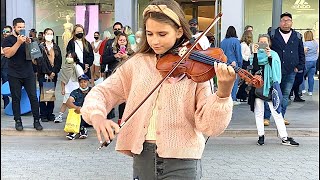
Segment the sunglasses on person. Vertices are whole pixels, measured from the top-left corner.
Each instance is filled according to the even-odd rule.
[[[11,33],[11,31],[5,30],[1,31],[4,33]]]

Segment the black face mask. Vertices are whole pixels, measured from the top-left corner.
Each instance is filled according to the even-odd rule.
[[[95,40],[98,40],[100,38],[98,37],[94,37]]]
[[[82,38],[84,34],[83,33],[79,33],[74,35],[79,39],[81,39]]]
[[[194,36],[197,32],[197,28],[195,27],[190,27],[190,30]]]
[[[114,35],[117,36],[122,32],[118,30],[116,31],[114,31]]]

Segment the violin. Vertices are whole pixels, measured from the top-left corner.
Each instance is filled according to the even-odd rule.
[[[210,48],[203,50],[197,46],[196,46],[189,56],[185,58],[185,60],[181,62],[177,68],[171,73],[171,76],[176,77],[182,74],[186,74],[187,77],[195,82],[199,83],[204,82],[209,80],[215,76],[214,62],[220,63],[224,63],[230,66],[230,63],[225,63],[227,62],[227,58],[221,48]],[[167,75],[170,70],[177,64],[181,57],[178,55],[177,50],[173,50],[168,53],[160,57],[157,62],[156,67],[160,72],[162,76]],[[247,71],[239,67],[232,66],[241,79],[242,79],[246,82],[254,87],[259,88],[263,87],[263,81],[261,75],[253,75]]]

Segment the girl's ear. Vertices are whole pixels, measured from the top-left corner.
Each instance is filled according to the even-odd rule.
[[[181,38],[183,34],[183,30],[182,27],[179,27],[177,30],[177,39]]]

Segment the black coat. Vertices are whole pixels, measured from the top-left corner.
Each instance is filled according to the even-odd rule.
[[[289,74],[293,72],[294,72],[294,68],[297,68],[299,70],[303,70],[305,66],[305,58],[303,42],[302,43],[302,38],[299,39],[296,31],[292,30],[292,33],[287,43],[285,43],[282,36],[279,31],[278,27],[275,31],[274,35],[271,39],[271,49],[277,52],[280,58],[281,62],[282,74]]]
[[[38,77],[44,77],[46,73],[48,76],[53,72],[57,75],[60,71],[62,63],[62,56],[61,51],[58,45],[54,43],[53,45],[54,55],[54,64],[52,67],[51,65],[45,49],[46,48],[44,43],[39,45],[40,48],[43,56],[40,58],[36,59],[37,63],[37,67]]]
[[[94,58],[93,50],[91,45],[88,41],[84,42],[87,43],[88,47],[88,49],[87,51],[84,47],[83,50],[83,63],[79,63],[80,66],[84,69],[85,69],[85,64],[89,64],[90,68],[93,64]],[[68,43],[66,50],[67,54],[69,51],[74,52],[75,52],[75,43],[73,39],[71,39]]]

